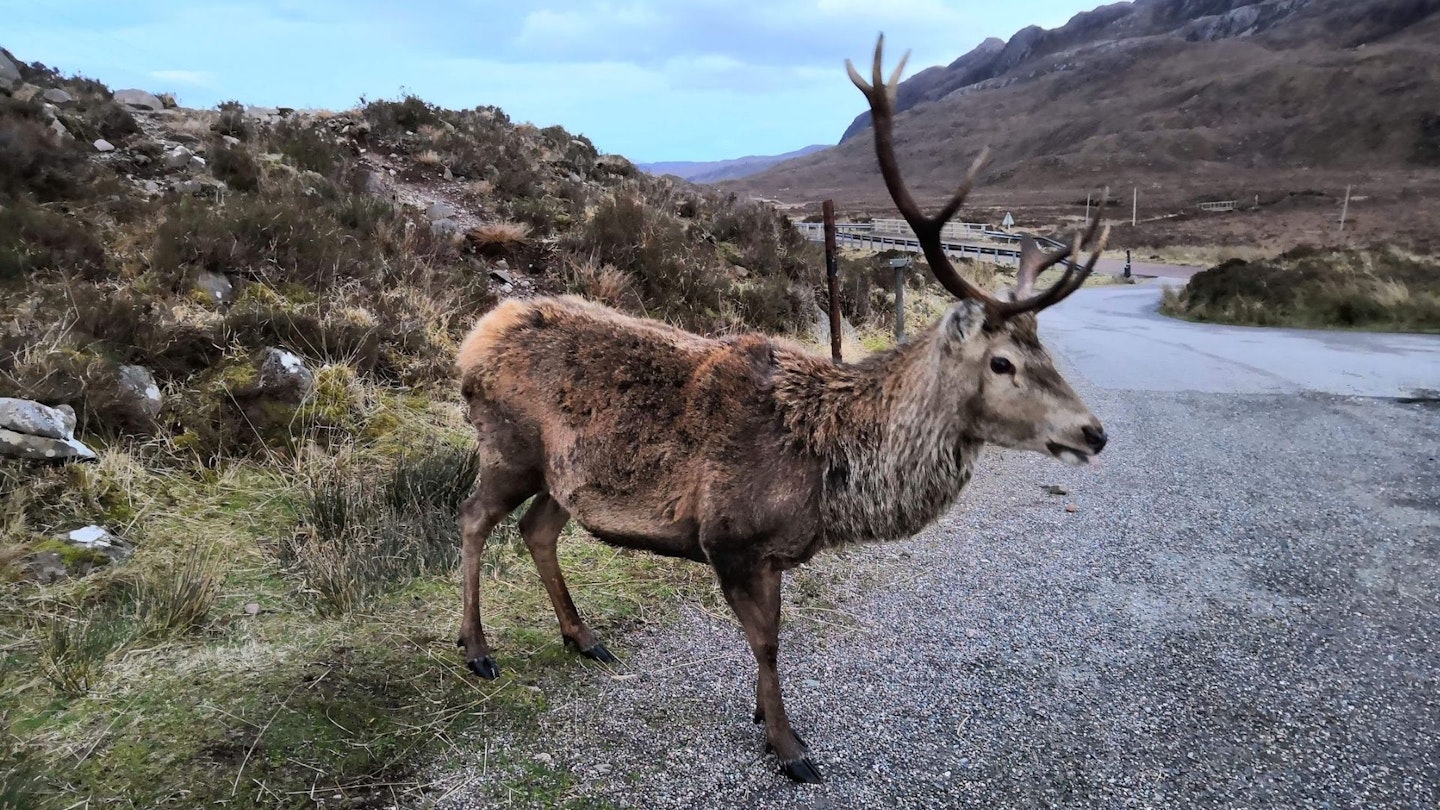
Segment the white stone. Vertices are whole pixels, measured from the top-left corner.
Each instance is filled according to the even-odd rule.
[[[92,143],[94,147],[98,152],[107,153],[115,151],[116,147],[105,139],[98,139]]]

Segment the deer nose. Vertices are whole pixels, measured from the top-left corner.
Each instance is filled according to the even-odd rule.
[[[1096,454],[1100,453],[1106,445],[1108,438],[1103,428],[1087,425],[1082,428],[1082,433],[1092,452]]]

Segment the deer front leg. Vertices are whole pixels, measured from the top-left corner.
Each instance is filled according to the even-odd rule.
[[[605,647],[580,616],[568,590],[558,563],[557,548],[558,538],[571,515],[547,493],[542,493],[535,500],[519,522],[521,534],[532,556],[556,613],[564,643],[573,646],[586,657],[606,663],[617,663],[617,659]]]
[[[786,775],[796,782],[817,784],[823,781],[816,765],[808,758],[805,744],[791,728],[782,700],[777,664],[780,608],[781,571],[766,563],[748,560],[742,563],[716,559],[715,564],[723,593],[742,625],[758,666],[756,715],[765,721],[768,747],[775,752]]]

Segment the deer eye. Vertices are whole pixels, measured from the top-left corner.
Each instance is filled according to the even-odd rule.
[[[990,367],[992,371],[997,374],[1015,374],[1015,366],[1006,358],[997,356],[990,359]]]

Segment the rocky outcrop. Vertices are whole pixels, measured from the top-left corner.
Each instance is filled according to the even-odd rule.
[[[113,92],[114,100],[132,109],[146,111],[158,112],[164,110],[164,103],[155,95],[147,91],[136,89],[126,89]]]
[[[163,397],[153,374],[146,368],[136,365],[121,365],[118,370],[119,387],[121,395],[128,398],[133,409],[152,421],[157,418],[163,405]]]
[[[0,51],[0,89],[9,90],[19,85],[22,81],[22,77],[17,66],[6,53]]]
[[[76,423],[75,412],[68,406],[50,407],[34,401],[11,398],[0,398],[0,455],[21,459],[45,461],[94,460],[97,454],[72,436]]]

